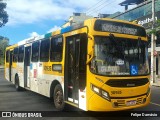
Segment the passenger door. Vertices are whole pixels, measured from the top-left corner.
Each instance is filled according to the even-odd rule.
[[[65,98],[66,100],[75,104],[79,105],[79,101],[80,101],[79,95],[80,91],[85,89],[86,83],[86,53],[87,45],[86,34],[80,34],[78,35],[77,35],[69,37],[66,38],[66,51],[65,56],[66,54],[65,61]]]
[[[27,46],[26,48],[25,46],[25,50],[24,61],[24,87],[28,87],[29,89],[30,85],[30,74],[29,76],[30,72],[30,62],[31,50],[31,46]]]

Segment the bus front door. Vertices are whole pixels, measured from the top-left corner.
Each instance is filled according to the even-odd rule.
[[[29,47],[25,47],[25,51],[24,64],[24,87],[28,87],[29,89],[30,85],[30,74],[29,76],[30,72],[30,60],[31,50],[31,46],[27,46]]]
[[[67,37],[66,42],[66,51],[65,56],[66,54],[65,61],[65,87],[64,85],[65,93],[65,100],[69,102],[71,102],[77,105],[79,105],[79,94],[82,87],[85,88],[86,82],[86,48],[87,43],[86,40],[82,39],[81,35],[74,35],[76,36]]]

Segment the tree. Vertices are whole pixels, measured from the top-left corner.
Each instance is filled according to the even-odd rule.
[[[0,0],[0,27],[4,26],[8,21],[8,15],[6,11],[3,9],[5,9],[7,4],[3,2],[2,1],[4,0]]]
[[[157,35],[160,28],[160,19],[158,19],[155,23],[154,27],[155,25],[154,29],[150,30],[148,33],[150,36],[153,32],[154,35]]]
[[[9,44],[9,39],[5,37],[1,36],[0,37],[0,65],[4,64],[4,60],[5,50],[6,48]]]

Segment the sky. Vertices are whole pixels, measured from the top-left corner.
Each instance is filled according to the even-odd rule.
[[[114,13],[118,11],[124,12],[124,7],[119,5],[118,4],[125,0],[4,0],[2,1],[7,3],[7,6],[5,10],[8,14],[9,16],[9,20],[7,24],[3,27],[0,28],[0,36],[3,36],[9,38],[10,42],[9,44],[12,45],[18,42],[27,38],[39,35],[42,35],[55,30],[60,29],[63,24],[69,19],[69,17],[73,15],[73,13],[85,13],[88,15],[94,16],[94,17],[98,16],[99,13],[106,14],[110,14]]]

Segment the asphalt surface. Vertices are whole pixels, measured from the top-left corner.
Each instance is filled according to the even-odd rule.
[[[25,90],[26,91],[17,92],[14,85],[4,79],[4,73],[3,69],[0,69],[0,112],[7,111],[16,111],[20,112],[29,111],[36,111],[34,112],[41,111],[49,111],[48,115],[49,114],[55,114],[59,116],[57,118],[56,116],[51,118],[49,117],[45,118],[46,119],[74,119],[79,120],[77,119],[84,120],[97,120],[104,119],[104,117],[102,116],[96,116],[96,117],[92,114],[87,114],[76,108],[69,105],[66,105],[66,107],[63,115],[63,112],[56,112],[56,109],[55,109],[52,101],[48,98],[44,96],[38,94],[31,91]],[[152,92],[151,97],[151,102],[148,106],[141,108],[139,108],[129,111],[131,113],[147,112],[151,113],[158,113],[160,116],[160,87],[152,86],[151,88]],[[109,120],[114,119],[112,120],[121,119],[139,119],[145,119],[151,120],[149,119],[155,120],[153,119],[158,119],[160,120],[160,117],[129,117],[131,118],[125,117],[117,117],[119,115],[121,114],[125,114],[122,112],[118,112],[117,116],[116,115],[116,113],[114,112],[110,114]],[[14,119],[16,120],[21,119],[16,117],[17,118],[2,118],[5,119]],[[78,114],[79,115],[75,117],[74,114]],[[39,120],[40,119],[44,120],[44,117],[43,118],[39,118],[38,119]],[[30,119],[28,118],[22,118],[25,119]],[[103,114],[107,114],[109,113],[105,113]],[[35,118],[33,119],[37,119],[38,118]],[[78,112],[74,112],[75,111],[76,111]],[[113,113],[113,117],[112,115]]]

